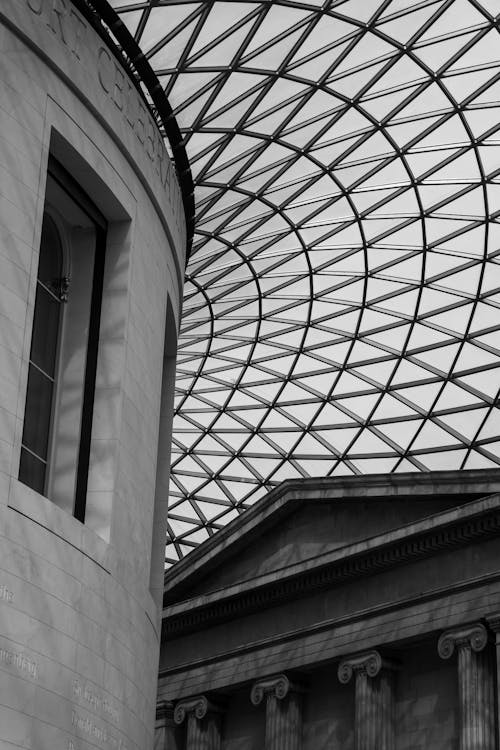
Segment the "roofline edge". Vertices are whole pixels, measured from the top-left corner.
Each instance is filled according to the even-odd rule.
[[[142,50],[116,12],[109,4],[107,0],[70,0],[73,4],[85,17],[118,58],[143,99],[144,96],[133,73],[134,70],[152,98],[156,113],[151,107],[148,101],[144,100],[156,123],[160,120],[171,148],[182,197],[186,227],[186,265],[191,251],[194,233],[195,214],[194,185],[190,166],[181,132],[171,106],[159,81]],[[122,49],[114,41],[101,22],[103,22],[109,27]],[[129,59],[132,66],[128,66],[122,50]]]

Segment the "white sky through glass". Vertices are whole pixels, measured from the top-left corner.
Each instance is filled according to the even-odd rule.
[[[136,38],[163,84],[184,135],[196,186],[197,221],[193,250],[187,271],[182,329],[179,344],[167,562],[178,560],[284,479],[380,472],[483,468],[499,466],[500,306],[500,46],[497,0],[349,0],[338,2],[123,2],[111,2]]]

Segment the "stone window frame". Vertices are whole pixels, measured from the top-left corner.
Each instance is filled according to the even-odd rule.
[[[77,458],[74,473],[74,492],[63,500],[55,497],[51,476],[54,458],[57,447],[54,429],[59,405],[68,386],[60,367],[65,352],[62,344],[65,310],[60,310],[54,384],[47,439],[48,443],[47,458],[43,495],[68,511],[79,521],[84,522],[86,503],[98,351],[104,276],[107,222],[102,214],[78,183],[53,155],[49,155],[47,170],[47,184],[43,215],[50,217],[60,235],[63,254],[60,297],[62,305],[68,300],[72,254],[74,249],[70,231],[76,224],[55,206],[51,196],[50,185],[56,185],[88,220],[94,229],[93,251],[88,253],[89,273],[91,277],[90,285],[85,291],[85,299],[80,299],[88,309],[88,319],[86,341],[82,343],[83,366],[81,382],[77,385],[81,388],[81,401],[80,418],[71,437],[77,441]],[[22,478],[22,463],[19,470],[19,479],[36,491],[27,477]],[[23,435],[31,415],[25,411]],[[29,397],[28,384],[26,406]]]

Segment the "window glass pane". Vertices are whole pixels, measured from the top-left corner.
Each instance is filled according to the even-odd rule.
[[[22,444],[28,448],[37,455],[46,460],[50,424],[53,382],[32,365],[29,366],[25,419]]]
[[[38,278],[45,286],[51,289],[57,290],[59,286],[59,281],[62,275],[62,248],[59,233],[54,222],[46,212],[43,219],[39,261]]]
[[[85,512],[97,351],[99,332],[100,303],[104,263],[105,221],[72,178],[55,160],[50,159],[40,245],[22,445],[22,454],[19,479],[83,521]],[[70,275],[77,281],[70,287]],[[101,252],[97,253],[97,235]],[[57,210],[57,223],[52,217]]]
[[[24,449],[22,449],[21,452],[19,479],[33,489],[41,494],[44,492],[45,474],[45,463],[34,456]]]
[[[33,325],[32,346],[30,358],[35,364],[52,378],[54,377],[58,341],[60,302],[42,286],[38,283],[37,288]]]

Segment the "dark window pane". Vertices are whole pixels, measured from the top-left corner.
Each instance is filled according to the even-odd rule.
[[[33,325],[32,341],[29,367],[19,479],[43,495],[45,487],[46,464],[51,423],[51,416],[58,343],[61,301],[47,289],[57,291],[62,271],[62,247],[58,231],[52,219],[45,213],[43,221]]]
[[[43,219],[38,272],[38,278],[43,284],[49,288],[57,290],[62,273],[62,247],[59,233],[55,224],[48,214],[45,213]]]
[[[19,478],[22,482],[41,494],[45,493],[44,492],[46,465],[41,461],[24,449],[22,449],[20,463]]]
[[[38,283],[36,295],[33,325],[32,344],[30,359],[53,379],[55,371],[59,327],[60,303]]]
[[[104,255],[104,229],[100,223],[95,226],[91,215],[86,211],[87,200],[60,167],[53,165],[58,177],[56,181],[49,172],[47,183],[47,206],[57,206],[67,226],[79,231],[72,233],[67,259],[57,225],[46,211],[43,216],[33,323],[19,478],[38,492],[47,495],[63,506],[72,499],[62,497],[75,491],[75,516],[84,521],[92,419]],[[69,267],[78,281],[77,293],[67,298]],[[64,401],[64,424],[56,406]],[[74,430],[68,438],[67,427],[70,420],[74,420]],[[49,461],[54,461],[54,482],[52,482]],[[67,193],[63,186],[67,181],[70,189]],[[73,190],[80,200],[74,201]],[[97,253],[97,234],[100,242]]]
[[[53,387],[52,381],[44,375],[31,364],[29,368],[25,416],[22,444],[46,461],[50,424]]]

